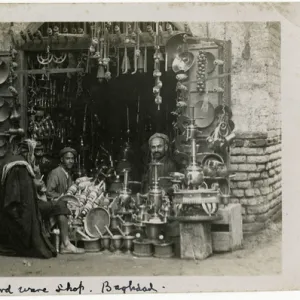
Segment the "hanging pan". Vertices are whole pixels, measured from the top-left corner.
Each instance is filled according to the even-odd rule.
[[[184,32],[179,32],[181,33],[176,33],[172,34],[170,38],[166,41],[165,52],[166,50],[166,61],[165,59],[166,68],[171,68],[173,60],[174,60],[179,52],[178,52],[180,45],[181,47],[184,43],[184,36],[186,35],[191,36],[191,35]]]
[[[3,105],[0,108],[0,123],[4,122],[5,121],[9,118],[10,114],[10,108],[8,103],[4,100],[4,101]]]
[[[202,128],[206,128],[208,127],[214,122],[215,118],[215,111],[213,105],[209,102],[207,102],[207,109],[205,110],[202,109],[203,103],[203,101],[198,101],[200,102],[197,102],[194,108],[195,120],[197,127]]]
[[[0,85],[4,83],[8,78],[9,74],[9,67],[7,63],[3,60],[0,59]]]
[[[184,52],[179,54],[178,54],[173,61],[172,66],[173,71],[176,73],[180,72],[181,71],[186,72],[192,67],[195,62],[195,56],[190,52]]]

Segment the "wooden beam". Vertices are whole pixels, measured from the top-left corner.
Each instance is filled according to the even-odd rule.
[[[21,49],[25,51],[45,51],[48,45],[50,46],[50,50],[64,51],[71,50],[86,50],[90,47],[91,43],[91,37],[88,35],[64,35],[62,34],[58,36],[49,38],[44,36],[42,41],[40,40],[29,41],[22,45],[18,45],[18,49]],[[115,45],[121,48],[127,47],[128,48],[134,48],[135,44],[125,44],[125,34],[121,34],[119,37],[112,33],[109,37],[109,42],[112,48]],[[154,41],[152,37],[147,32],[143,32],[140,37],[140,47],[154,47]],[[183,33],[180,31],[174,31],[172,35],[165,31],[162,35],[160,46],[164,46],[170,37],[179,33]]]
[[[16,71],[17,74],[32,74],[30,75],[37,74],[56,74],[69,73],[80,72],[84,72],[84,69],[82,68],[63,68],[59,69],[43,69],[23,70]]]

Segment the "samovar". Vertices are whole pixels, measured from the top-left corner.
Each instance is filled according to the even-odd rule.
[[[163,194],[158,182],[158,169],[157,171],[158,166],[162,165],[162,163],[154,162],[153,161],[150,165],[154,168],[154,174],[153,183],[152,187],[149,192],[148,197],[150,203],[153,208],[154,212],[152,218],[150,219],[151,221],[156,220],[160,221],[160,219],[158,215],[158,211],[160,210],[162,203]]]
[[[122,190],[119,193],[119,205],[123,208],[125,208],[126,204],[127,204],[132,200],[131,195],[131,191],[128,187],[128,179],[129,169],[124,169],[123,171],[124,175],[124,179],[123,186]]]
[[[188,188],[191,189],[198,189],[199,187],[203,182],[204,178],[204,174],[202,168],[197,164],[196,159],[196,140],[192,138],[191,143],[192,152],[191,155],[191,161],[187,168],[186,169],[185,174]]]

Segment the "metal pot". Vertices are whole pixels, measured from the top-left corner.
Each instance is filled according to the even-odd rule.
[[[104,247],[104,250],[109,250],[110,248],[111,240],[110,236],[103,236],[101,239],[101,245],[103,249]]]
[[[120,235],[114,235],[111,239],[113,248],[117,251],[120,250],[120,249],[123,245],[123,237]]]
[[[94,238],[96,239],[91,239],[89,240],[83,239],[84,244],[84,248],[86,252],[99,252],[101,248],[100,239],[98,238]]]
[[[133,246],[133,242],[135,238],[134,236],[127,236],[123,237],[123,242],[125,250],[129,252],[131,251]]]
[[[159,243],[154,243],[154,255],[152,256],[159,258],[170,258],[174,256],[173,245],[173,243],[171,242],[157,242]]]
[[[134,240],[133,242],[134,248],[133,255],[139,257],[148,257],[152,256],[153,252],[153,246],[151,242],[152,241],[144,240]]]

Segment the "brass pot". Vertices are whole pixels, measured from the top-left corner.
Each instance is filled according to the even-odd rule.
[[[123,236],[123,241],[124,247],[126,251],[131,251],[133,246],[133,242],[135,238],[134,236],[125,236],[124,238]]]
[[[154,243],[154,255],[152,256],[159,258],[170,258],[174,256],[174,254],[173,243],[171,242],[156,242],[158,243]]]
[[[117,251],[121,249],[123,245],[123,237],[120,235],[114,235],[111,239],[113,248]]]
[[[110,236],[103,236],[101,239],[101,244],[104,249],[105,250],[109,250],[110,248],[111,240]]]
[[[151,242],[152,241],[144,240],[134,240],[133,242],[134,248],[133,255],[139,257],[147,257],[152,256],[153,252],[153,246]]]
[[[98,238],[94,238],[96,239],[85,240],[87,239],[83,240],[84,244],[84,248],[86,252],[99,252],[101,248],[100,239]]]

